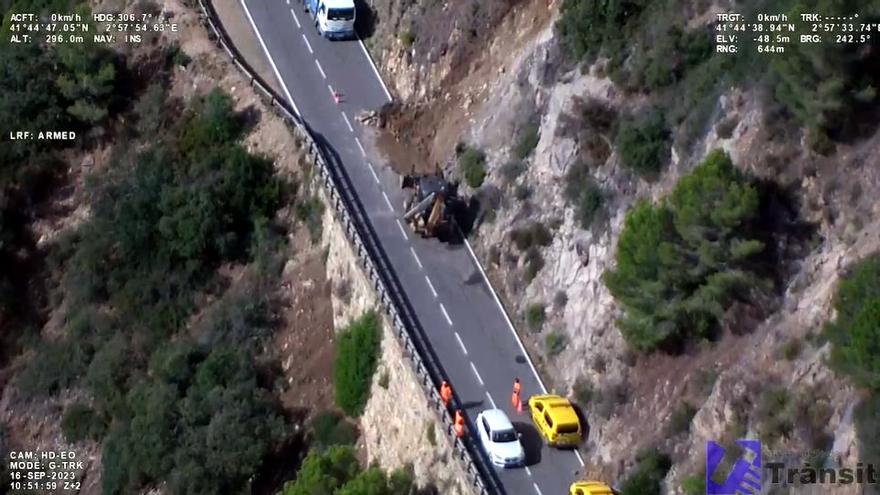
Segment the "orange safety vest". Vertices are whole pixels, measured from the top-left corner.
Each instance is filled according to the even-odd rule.
[[[514,391],[511,396],[511,404],[514,409],[518,409],[520,406],[521,400],[518,392]]]
[[[460,410],[456,410],[455,414],[454,423],[454,430],[456,437],[460,438],[464,436],[464,419],[462,415]]]
[[[440,389],[440,395],[445,405],[449,405],[448,404],[452,397],[452,389],[445,380]]]

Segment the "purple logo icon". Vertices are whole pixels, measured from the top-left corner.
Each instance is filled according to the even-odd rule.
[[[761,488],[761,445],[759,440],[737,440],[736,444],[743,448],[743,456],[736,460],[723,482],[719,484],[711,479],[719,468],[726,452],[722,446],[713,441],[707,441],[706,448],[706,475],[705,482],[707,495],[752,495],[758,493]]]

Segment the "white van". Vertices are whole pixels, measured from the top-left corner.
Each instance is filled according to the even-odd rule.
[[[355,37],[354,25],[356,12],[354,0],[304,0],[305,7],[311,14],[318,33],[327,38],[332,39],[346,39]]]

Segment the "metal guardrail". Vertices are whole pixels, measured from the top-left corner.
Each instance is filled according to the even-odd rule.
[[[328,157],[329,153],[318,142],[308,125],[284,99],[274,91],[246,61],[229,39],[210,0],[198,0],[202,11],[202,20],[214,42],[230,56],[234,65],[249,79],[250,83],[288,125],[308,150],[308,155],[317,169],[323,186],[340,222],[392,325],[396,336],[419,379],[424,391],[444,426],[458,460],[463,463],[471,485],[479,495],[484,495],[505,493],[491,467],[472,442],[457,438],[454,434],[452,421],[439,395],[438,388],[444,374],[404,293],[343,167]],[[460,406],[459,399],[454,397],[454,405]]]

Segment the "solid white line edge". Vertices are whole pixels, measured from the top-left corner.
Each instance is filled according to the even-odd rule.
[[[297,115],[301,115],[278,69],[254,21],[246,4],[245,0],[240,0],[240,3],[263,49],[271,65],[277,79],[281,85],[289,102],[292,106]]]

